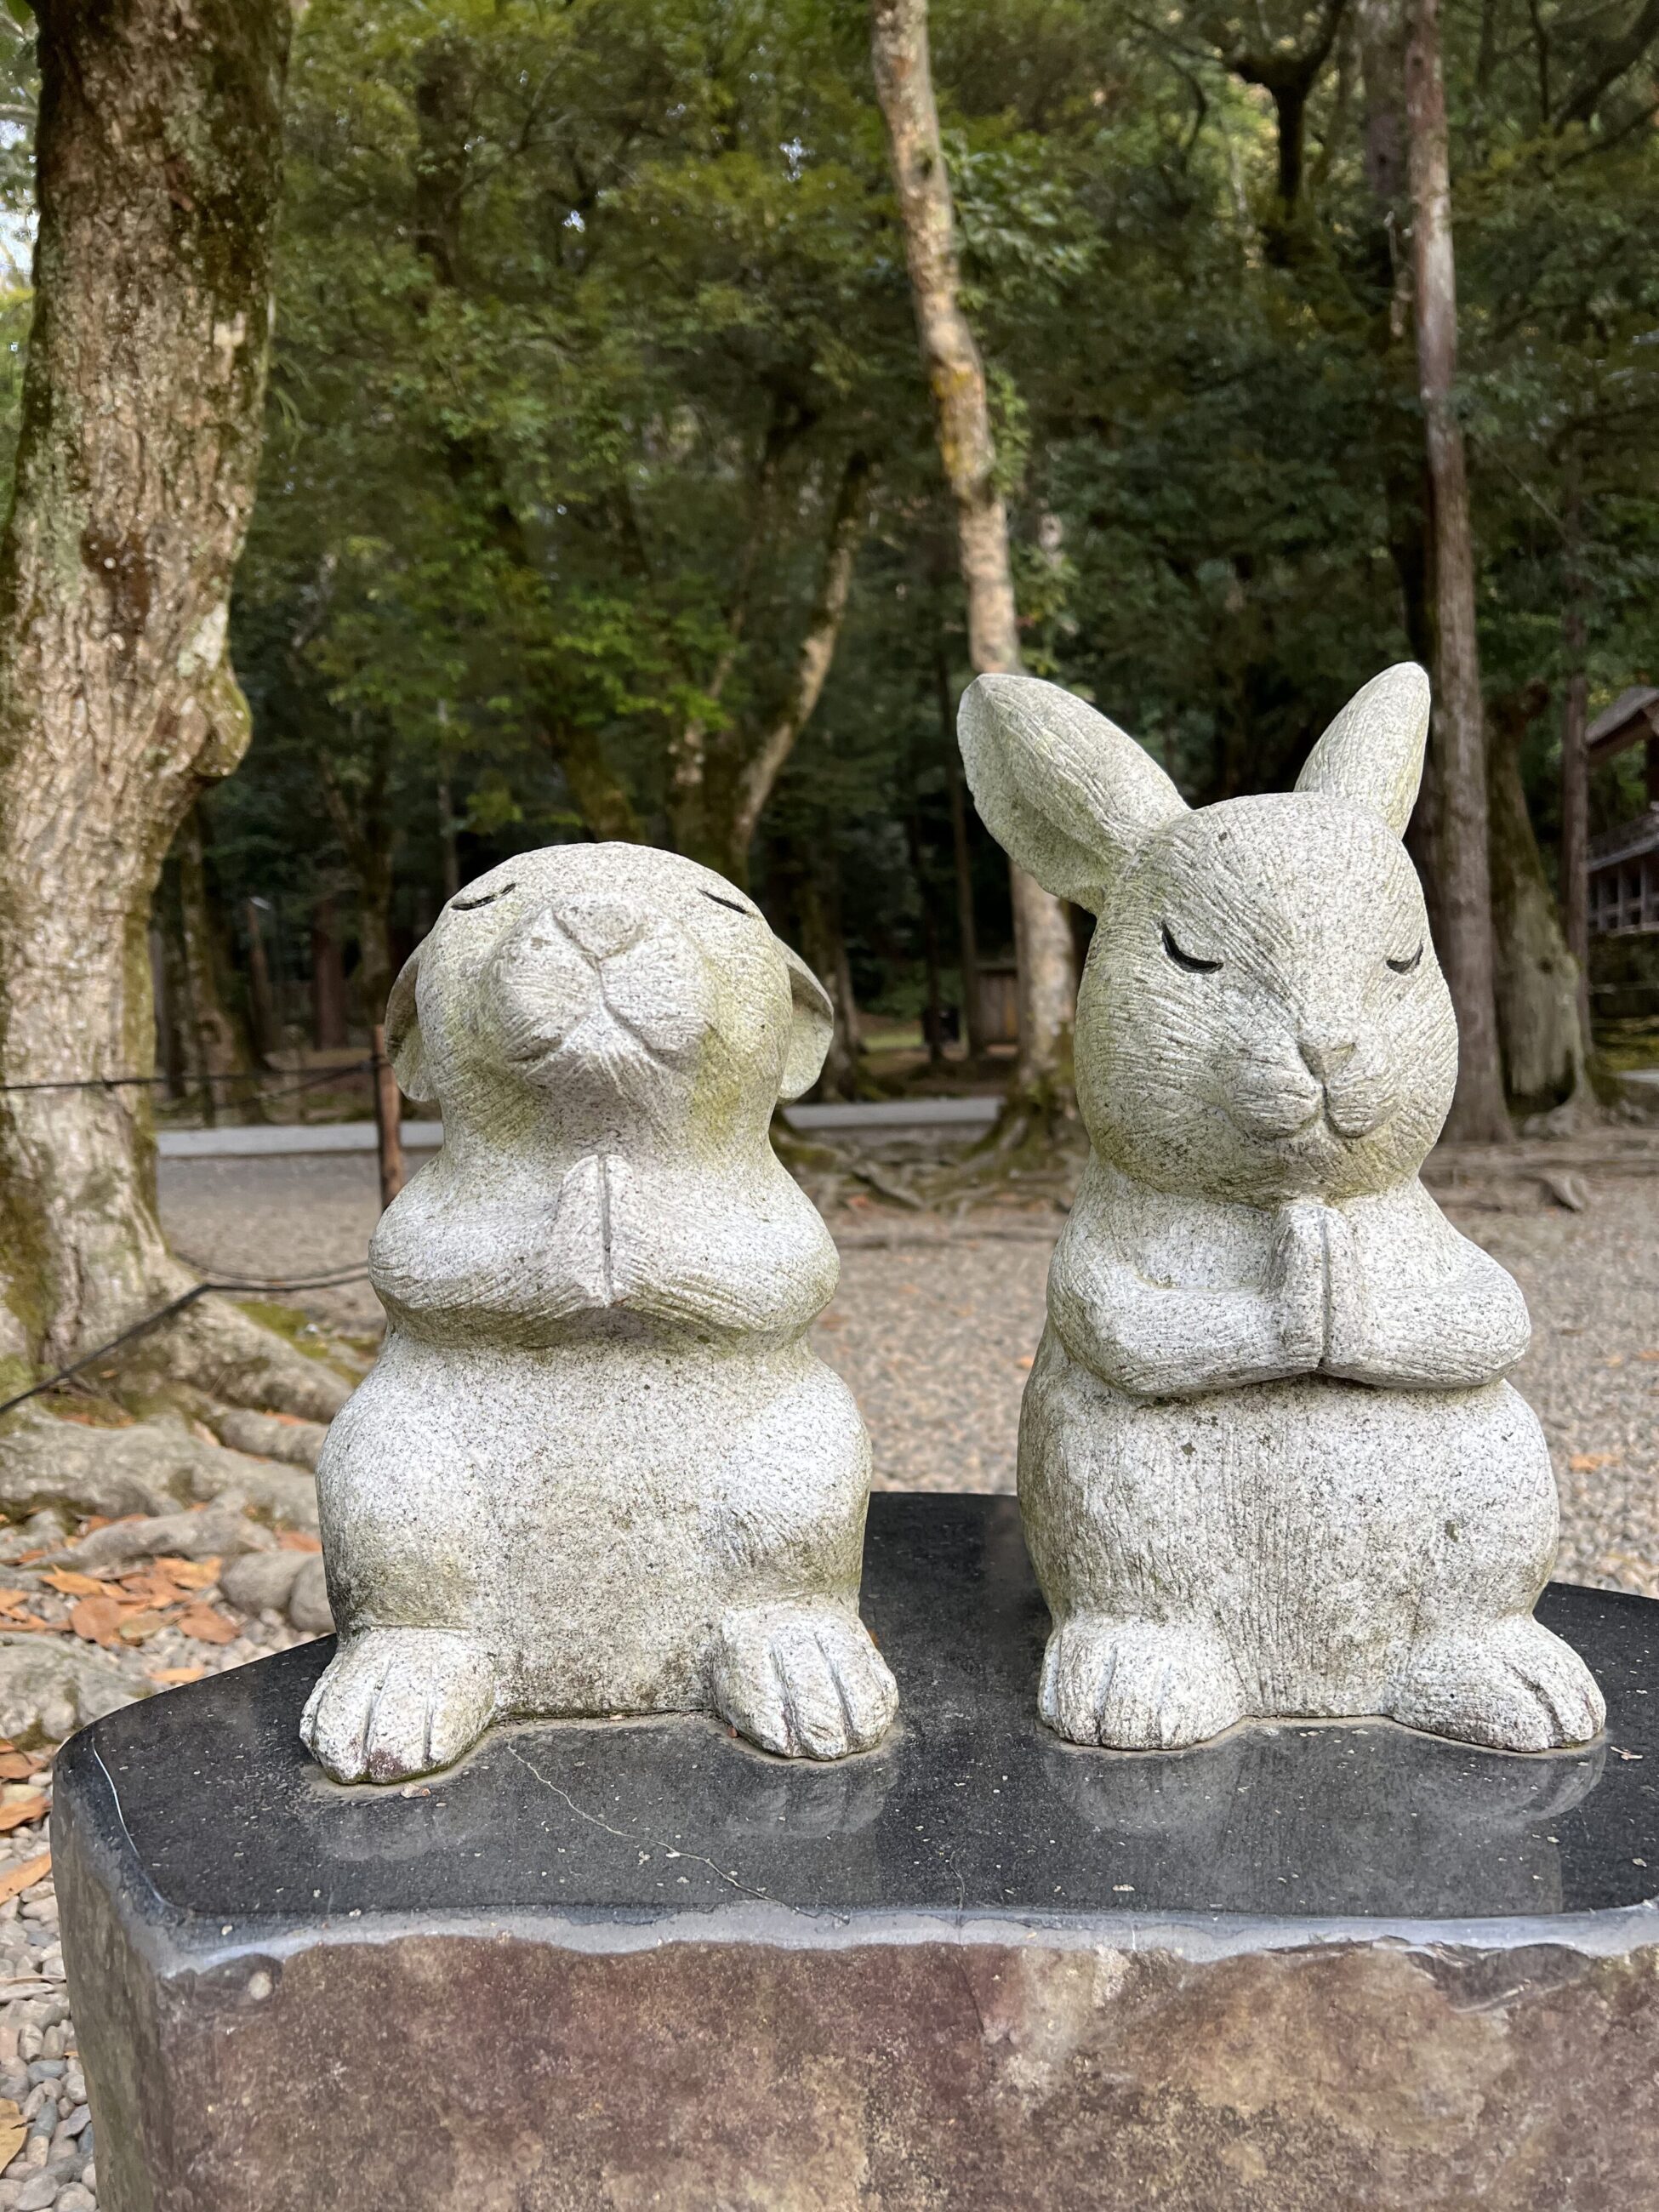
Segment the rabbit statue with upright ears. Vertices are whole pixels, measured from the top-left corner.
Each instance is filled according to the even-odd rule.
[[[1401,665],[1365,685],[1324,732],[1291,793],[1245,797],[1190,811],[1163,769],[1115,725],[1054,685],[1013,676],[981,677],[963,698],[959,730],[969,781],[981,816],[1020,866],[1098,917],[1078,1000],[1075,1073],[1092,1153],[1049,1274],[1048,1324],[1024,1392],[1018,1481],[1028,1544],[1054,1620],[1039,1690],[1042,1718],[1072,1741],[1135,1749],[1194,1744],[1247,1717],[1383,1716],[1420,1729],[1516,1752],[1583,1743],[1603,1724],[1603,1698],[1578,1656],[1531,1617],[1557,1545],[1558,1497],[1540,1424],[1504,1377],[1525,1351],[1529,1322],[1515,1281],[1446,1221],[1418,1178],[1452,1099],[1457,1033],[1415,872],[1401,841],[1419,785],[1430,703],[1424,672]]]
[[[858,1613],[871,1449],[850,1392],[811,1352],[805,1332],[836,1290],[838,1257],[823,1222],[770,1149],[772,1112],[816,1080],[832,1030],[826,993],[743,892],[690,860],[635,845],[596,843],[520,854],[453,896],[395,984],[386,1014],[390,1053],[403,1091],[442,1106],[443,1147],[380,1218],[369,1270],[390,1324],[380,1361],[331,1425],[318,1468],[323,1546],[339,1646],[302,1716],[304,1741],[337,1781],[395,1783],[454,1761],[498,1718],[710,1711],[769,1752],[827,1760],[873,1747],[894,1717],[896,1689]]]

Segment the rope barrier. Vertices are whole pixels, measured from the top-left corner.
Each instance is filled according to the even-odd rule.
[[[368,1278],[368,1269],[364,1267],[318,1277],[281,1280],[260,1280],[230,1277],[204,1280],[76,1361],[0,1403],[0,1417],[95,1364],[124,1345],[145,1334],[180,1312],[204,1296],[214,1292],[290,1292],[309,1289],[337,1288]]]
[[[48,1079],[0,1084],[0,1092],[13,1093],[67,1091],[109,1090],[131,1087],[172,1087],[173,1079],[165,1075],[119,1075],[75,1079]],[[269,1085],[254,1091],[253,1096],[259,1098],[282,1097],[333,1082],[343,1077],[374,1071],[376,1061],[368,1058],[310,1073],[287,1085]],[[204,1073],[183,1079],[181,1088],[207,1087],[216,1083],[259,1083],[261,1079],[255,1072]]]

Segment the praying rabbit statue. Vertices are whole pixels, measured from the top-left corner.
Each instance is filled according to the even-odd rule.
[[[1098,917],[1078,1000],[1075,1078],[1092,1152],[1049,1274],[1048,1321],[1022,1406],[1018,1480],[1026,1536],[1054,1619],[1039,1688],[1042,1719],[1070,1741],[1128,1749],[1188,1746],[1250,1717],[1384,1716],[1416,1729],[1514,1752],[1583,1744],[1603,1724],[1602,1695],[1580,1657],[1531,1616],[1557,1548],[1558,1498],[1540,1425],[1506,1377],[1526,1349],[1529,1322],[1516,1283],[1445,1219],[1418,1176],[1450,1106],[1457,1029],[1402,837],[1419,785],[1430,709],[1426,676],[1406,664],[1367,684],[1325,731],[1291,793],[1248,796],[1191,811],[1162,768],[1113,723],[1055,685],[1011,675],[981,677],[962,702],[961,748],[978,811],[1018,865]]]

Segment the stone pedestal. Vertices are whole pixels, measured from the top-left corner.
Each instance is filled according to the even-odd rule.
[[[1609,1700],[1608,1736],[1583,1752],[1529,1758],[1473,1751],[1383,1725],[1260,1726],[1178,1755],[1073,1749],[1037,1723],[1036,1677],[1046,1625],[1011,1498],[878,1496],[871,1510],[865,1613],[902,1687],[902,1719],[881,1750],[827,1769],[769,1759],[705,1718],[546,1725],[496,1733],[462,1768],[398,1794],[329,1784],[298,1743],[297,1717],[331,1647],[313,1644],[114,1715],[76,1736],[58,1762],[54,1835],[70,1991],[94,2110],[104,2212],[1185,2212],[1626,2211],[1659,2200],[1659,1604],[1557,1586],[1540,1610],[1591,1664]]]

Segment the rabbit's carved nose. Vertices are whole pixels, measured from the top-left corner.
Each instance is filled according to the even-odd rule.
[[[639,942],[650,927],[650,917],[626,902],[601,892],[571,894],[553,902],[552,910],[563,931],[595,962],[615,957]]]
[[[1313,1075],[1322,1083],[1330,1080],[1349,1062],[1356,1049],[1356,1040],[1323,1033],[1303,1035],[1298,1042],[1301,1056]]]

